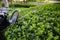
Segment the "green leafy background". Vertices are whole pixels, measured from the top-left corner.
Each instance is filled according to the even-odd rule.
[[[15,24],[11,24],[10,26],[5,29],[4,35],[6,36],[7,40],[60,40],[60,4],[46,4],[48,5],[43,5],[34,7],[26,8],[15,8],[19,10],[19,13],[18,20]],[[26,15],[25,18],[19,19],[20,18],[23,16]],[[13,9],[15,9],[14,7]],[[12,8],[11,7],[11,9],[12,9]],[[10,13],[11,13],[11,12],[10,11]]]

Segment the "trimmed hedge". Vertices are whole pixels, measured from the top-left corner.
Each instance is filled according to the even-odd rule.
[[[37,5],[25,4],[13,4],[13,6],[10,5],[10,7],[20,7],[21,8],[22,7],[27,8],[36,6]]]
[[[60,4],[48,4],[46,5],[38,6],[33,8],[25,9],[21,10],[21,11],[18,18],[22,17],[20,16],[24,14],[24,15],[27,14],[25,18],[21,19],[22,20],[18,19],[18,20],[14,26],[13,24],[8,27],[8,29],[6,29],[5,34],[5,35],[7,39],[8,40],[60,40]]]
[[[35,7],[37,5],[27,4],[13,4],[11,5],[10,3],[9,7],[13,7],[17,8],[19,7],[22,8],[20,7],[24,8]],[[0,3],[0,7],[4,7],[4,4],[2,3]]]

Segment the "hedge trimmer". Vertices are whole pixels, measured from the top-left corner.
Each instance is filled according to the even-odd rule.
[[[5,39],[1,31],[11,24],[15,23],[17,19],[19,11],[18,13],[18,10],[16,10],[13,12],[10,20],[8,18],[7,20],[8,14],[8,9],[9,11],[8,7],[9,8],[8,0],[3,0],[4,2],[5,8],[0,8],[0,40],[6,40],[6,37]]]
[[[4,0],[4,2],[5,8],[0,8],[0,31],[1,31],[5,28],[11,24],[16,22],[18,15],[19,11],[18,13],[18,10],[16,10],[13,12],[10,20],[7,19],[9,7],[8,0]]]

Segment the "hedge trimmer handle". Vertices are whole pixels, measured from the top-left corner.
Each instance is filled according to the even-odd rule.
[[[12,15],[9,21],[10,24],[15,23],[17,19],[19,12],[16,10],[15,10]]]
[[[4,2],[5,7],[8,8],[9,6],[8,0],[3,0]]]

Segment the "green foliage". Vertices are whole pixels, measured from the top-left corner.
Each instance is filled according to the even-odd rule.
[[[43,0],[27,0],[27,2],[41,2],[45,0]]]
[[[35,2],[37,0],[27,0],[27,2]]]
[[[2,7],[2,3],[0,3],[0,7]]]
[[[22,8],[21,7],[27,8],[36,6],[37,5],[27,4],[15,4],[12,6],[10,4],[10,7],[18,7]]]
[[[38,6],[37,7],[26,9],[20,9],[21,11],[18,17],[19,18],[21,17],[21,15],[29,14],[27,15],[26,16],[26,17],[20,20],[20,19],[17,20],[19,21],[15,23],[17,24],[13,25],[13,24],[8,27],[8,29],[6,29],[5,34],[5,35],[7,39],[8,40],[60,40],[60,4],[50,4],[46,5]]]

